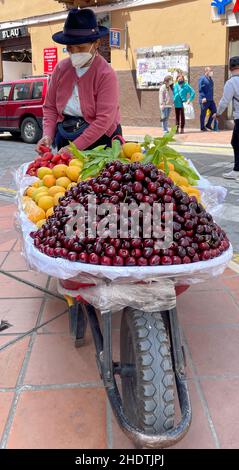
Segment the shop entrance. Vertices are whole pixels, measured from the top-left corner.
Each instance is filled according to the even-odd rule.
[[[5,81],[9,81],[18,80],[26,77],[32,74],[32,62],[31,43],[30,36],[23,37],[9,37],[0,41],[0,54],[1,62],[0,69],[1,73],[0,80]]]

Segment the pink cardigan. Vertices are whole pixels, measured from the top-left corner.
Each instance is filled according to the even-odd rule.
[[[119,93],[117,77],[114,71],[102,56],[97,55],[87,72],[80,78],[77,76],[75,68],[72,66],[70,58],[65,59],[58,63],[52,75],[43,107],[43,135],[47,135],[54,139],[56,131],[56,124],[64,119],[62,113],[73,91],[74,84],[77,83],[78,87],[80,101],[83,117],[90,125],[74,142],[80,150],[86,149],[104,135],[111,136],[120,122],[119,105]]]

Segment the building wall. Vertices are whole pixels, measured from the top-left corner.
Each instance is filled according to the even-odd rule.
[[[52,23],[30,27],[29,30],[31,36],[32,50],[32,73],[35,75],[43,74],[44,70],[44,64],[43,49],[50,47],[57,47],[58,55],[58,61],[59,61],[66,57],[66,53],[63,52],[64,45],[57,44],[52,40],[52,36],[54,33],[63,29],[63,22],[58,22],[56,23]]]
[[[172,0],[154,5],[127,10],[115,11],[111,13],[111,27],[124,29],[126,22],[128,26],[128,60],[123,47],[119,50],[113,49],[111,54],[113,67],[116,71],[120,82],[122,124],[127,125],[151,125],[156,126],[160,125],[160,120],[158,104],[158,91],[148,90],[137,90],[136,85],[136,48],[158,45],[178,44],[187,43],[190,47],[190,54],[189,58],[190,68],[190,82],[197,92],[197,83],[199,76],[203,74],[205,65],[212,65],[215,70],[215,98],[217,103],[221,95],[225,79],[225,71],[227,44],[227,27],[221,22],[213,23],[211,19],[211,9],[209,0],[182,0],[176,1]],[[196,116],[195,121],[188,121],[187,126],[198,127],[199,109],[197,96],[195,100]]]
[[[37,0],[0,0],[0,7],[1,11],[0,20],[1,23],[12,21],[14,21],[18,19],[22,19],[35,16],[40,15],[48,14],[64,10],[64,6],[53,0],[43,0],[45,1]]]

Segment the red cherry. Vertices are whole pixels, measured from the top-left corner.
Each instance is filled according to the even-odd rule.
[[[113,265],[116,266],[124,266],[124,258],[123,258],[120,256],[115,256],[113,259]]]
[[[79,261],[83,263],[88,263],[88,254],[85,252],[83,252],[79,254]]]
[[[112,260],[111,258],[106,256],[102,256],[100,259],[101,266],[102,265],[111,266],[112,264]]]
[[[135,171],[135,180],[138,181],[144,180],[145,176],[143,171],[139,169]]]
[[[99,265],[100,263],[100,259],[98,255],[94,253],[91,253],[89,256],[89,262],[90,264]]]
[[[147,266],[148,264],[148,260],[146,258],[142,257],[141,257],[137,259],[137,265],[140,266]]]

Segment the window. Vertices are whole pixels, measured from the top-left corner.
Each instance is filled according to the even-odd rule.
[[[23,83],[19,84],[16,84],[14,87],[13,100],[23,100],[30,99],[30,93],[31,83]]]
[[[33,91],[32,98],[34,99],[38,99],[42,98],[43,84],[43,82],[34,82],[33,85]]]
[[[10,92],[11,88],[11,85],[0,85],[0,101],[4,101],[9,99]]]

